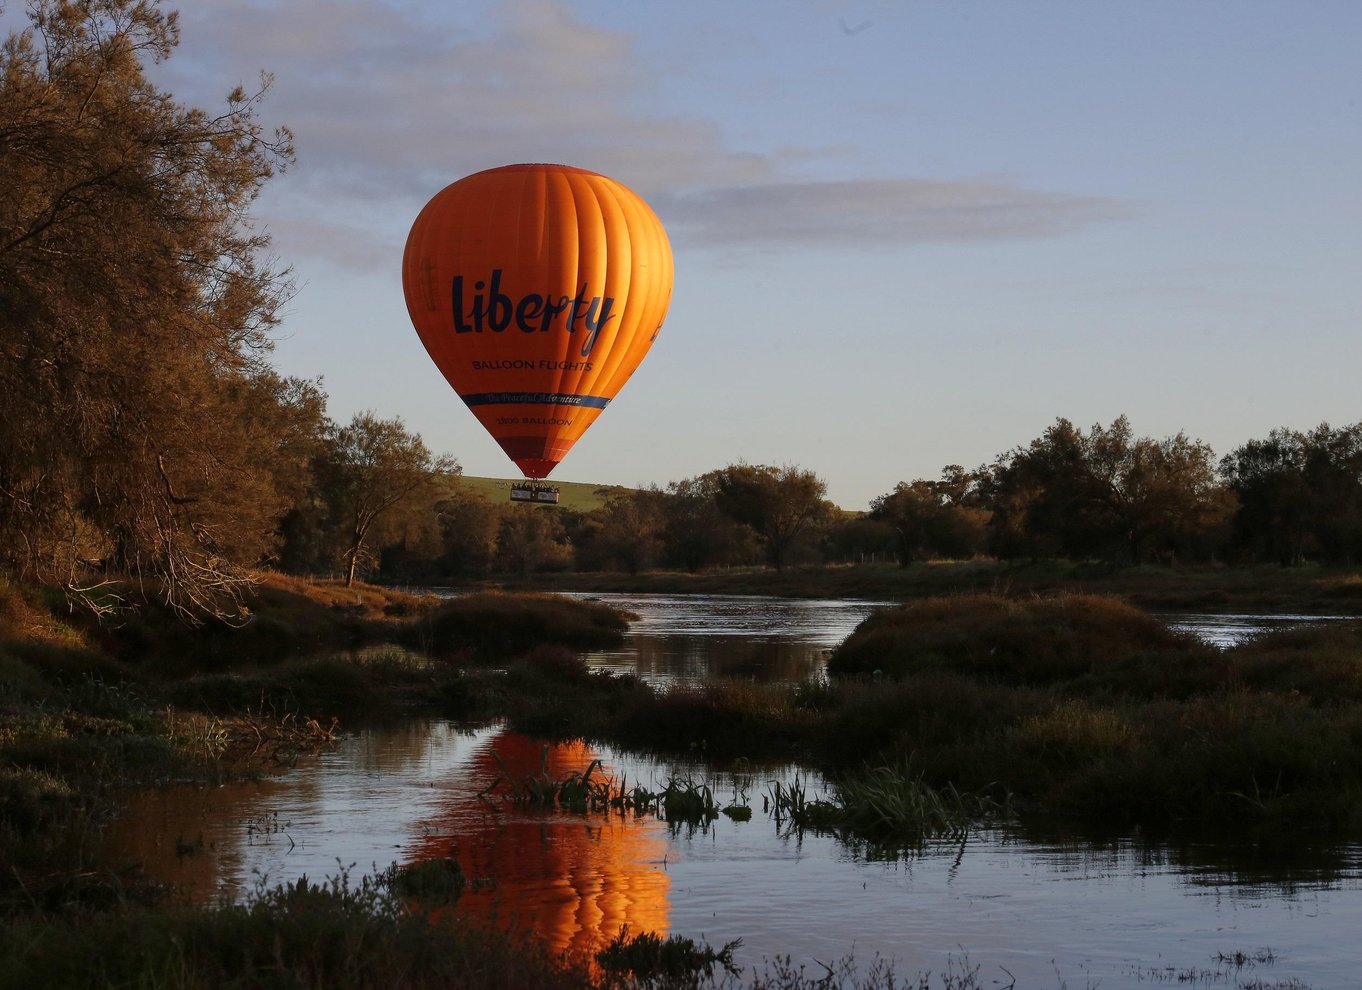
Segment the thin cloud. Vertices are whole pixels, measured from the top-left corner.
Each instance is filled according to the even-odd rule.
[[[806,182],[772,182],[752,186],[708,189],[679,194],[664,201],[665,218],[676,239],[695,243],[725,245],[800,245],[877,246],[896,244],[1047,238],[1070,233],[1089,225],[1123,217],[1127,210],[1115,200],[1037,191],[1001,182],[972,180],[950,181],[907,178]]]
[[[368,272],[395,268],[404,242],[396,234],[359,225],[334,222],[302,215],[291,215],[285,220],[274,222],[268,229],[274,249],[282,258],[316,257],[349,271]],[[287,215],[287,208],[275,215]]]
[[[715,121],[697,114],[658,112],[657,70],[644,59],[632,35],[585,22],[560,0],[505,0],[479,18],[375,0],[219,0],[184,10],[181,52],[165,66],[176,93],[208,106],[220,105],[221,91],[267,67],[276,79],[263,113],[268,123],[284,122],[295,132],[299,161],[259,204],[272,231],[303,225],[296,238],[279,237],[280,246],[317,253],[342,266],[362,267],[405,235],[405,223],[436,190],[464,174],[511,161],[559,161],[594,169],[625,181],[655,206],[678,244],[720,246],[767,244],[853,246],[1057,236],[1120,215],[1120,206],[1108,200],[1029,190],[1006,182],[904,178],[793,181],[788,176],[814,159],[849,158],[851,149],[815,146],[752,154],[727,146]],[[318,236],[317,217],[342,218],[359,232],[345,237]]]
[[[584,23],[556,0],[515,0],[497,5],[488,22],[451,26],[449,14],[418,17],[407,8],[389,8],[377,0],[299,0],[279,4],[221,0],[184,12],[183,45],[176,90],[189,86],[210,100],[219,94],[202,92],[202,79],[222,80],[222,89],[267,67],[276,79],[265,109],[269,119],[285,122],[296,134],[300,163],[289,180],[312,189],[376,199],[427,195],[460,175],[495,165],[520,161],[563,161],[623,176],[644,195],[669,187],[756,181],[772,174],[766,157],[724,149],[717,124],[702,117],[655,112],[656,83],[630,35]]]

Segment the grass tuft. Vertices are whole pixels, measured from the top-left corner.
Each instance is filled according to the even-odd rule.
[[[717,949],[685,937],[674,935],[666,939],[654,932],[643,932],[631,937],[625,925],[610,943],[596,954],[595,959],[603,969],[614,974],[626,974],[645,987],[659,984],[697,986],[701,978],[708,980],[717,966],[732,976],[739,976],[741,971],[733,961],[734,952],[743,945],[740,937]]]
[[[882,845],[915,846],[930,838],[964,836],[973,824],[1001,817],[1009,811],[1006,801],[1000,803],[984,793],[963,793],[951,785],[935,789],[905,765],[868,767],[835,779],[830,797],[809,797],[806,786],[797,778],[788,786],[776,781],[765,800],[778,825],[787,819],[796,828],[844,834]]]

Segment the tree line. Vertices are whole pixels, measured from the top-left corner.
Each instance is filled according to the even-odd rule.
[[[986,557],[1017,562],[1059,558],[1127,564],[1225,563],[1352,564],[1362,561],[1362,423],[1338,429],[1323,424],[1305,433],[1281,428],[1218,459],[1209,445],[1181,434],[1163,439],[1137,437],[1125,417],[1084,431],[1062,417],[1034,439],[973,470],[950,464],[937,479],[906,480],[874,500],[869,513],[844,512],[826,499],[826,483],[813,472],[799,467],[735,464],[661,487],[603,490],[604,504],[591,511],[492,503],[474,489],[456,486],[433,506],[428,525],[410,528],[383,552],[383,565],[395,575],[421,579],[557,570],[637,572],[655,568],[699,571],[728,566],[780,567],[878,559],[908,565],[916,561]]]
[[[985,554],[1006,560],[1058,557],[1134,564],[1218,561],[1227,563],[1352,564],[1362,559],[1362,424],[1336,428],[1324,423],[1307,432],[1283,428],[1239,446],[1218,461],[1210,446],[1183,433],[1159,440],[1134,435],[1124,415],[1107,427],[1096,425],[1086,432],[1061,417],[1037,438],[972,471],[949,465],[940,479],[905,482],[874,501],[871,517],[892,528],[900,562],[926,558]]]
[[[94,610],[116,609],[131,595],[155,597],[187,617],[236,614],[256,568],[429,579],[570,568],[627,571],[800,564],[863,558],[1062,557],[1124,561],[1356,562],[1362,554],[1362,426],[1275,431],[1217,460],[1209,447],[1182,434],[1161,440],[1134,437],[1126,418],[1084,432],[1062,418],[1034,440],[973,471],[950,465],[938,479],[905,480],[860,514],[842,512],[826,500],[826,483],[803,467],[734,464],[657,488],[609,491],[594,511],[491,503],[461,484],[456,460],[435,454],[399,421],[366,411],[341,424],[329,418],[321,382],[282,376],[269,363],[271,336],[293,284],[249,214],[265,183],[295,162],[290,133],[263,127],[258,114],[270,84],[232,90],[214,112],[181,105],[147,78],[146,64],[170,58],[178,42],[178,20],[153,0],[31,0],[28,26],[0,48],[0,571],[56,587]]]

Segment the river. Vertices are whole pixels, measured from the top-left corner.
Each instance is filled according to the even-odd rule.
[[[1192,838],[1154,844],[1137,835],[1095,837],[1017,828],[977,830],[964,839],[883,861],[830,837],[794,833],[762,812],[762,796],[776,780],[789,783],[791,768],[754,768],[738,775],[713,773],[698,763],[654,761],[581,743],[548,747],[495,726],[471,728],[440,721],[413,720],[392,727],[355,732],[315,762],[277,778],[216,788],[180,788],[143,794],[110,834],[111,840],[154,874],[203,896],[242,896],[255,884],[367,872],[390,864],[455,853],[475,882],[458,909],[530,927],[556,946],[588,952],[624,926],[723,942],[742,937],[738,960],[747,967],[786,954],[820,975],[821,965],[853,953],[861,964],[888,957],[904,978],[978,965],[980,986],[1131,987],[1161,983],[1237,987],[1351,987],[1359,983],[1356,932],[1362,929],[1362,847],[1308,841],[1256,842],[1237,847]],[[600,595],[640,615],[623,648],[589,655],[593,666],[636,670],[649,681],[682,682],[722,676],[796,680],[817,673],[825,656],[875,605],[858,601],[790,601],[766,598]],[[754,810],[750,822],[721,817],[705,828],[671,827],[653,818],[537,812],[477,795],[506,767],[515,775],[546,769],[557,778],[599,759],[612,778],[662,787],[669,779],[705,780],[721,803],[747,804]]]

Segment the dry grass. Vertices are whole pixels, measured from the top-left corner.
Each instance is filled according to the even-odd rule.
[[[256,576],[258,583],[257,598],[264,603],[278,602],[285,595],[294,596],[325,607],[346,612],[357,618],[378,619],[417,614],[438,604],[439,599],[429,595],[418,595],[392,588],[358,582],[348,588],[342,580],[305,578],[261,571]]]
[[[604,604],[574,600],[555,595],[484,592],[445,600],[419,618],[406,624],[399,631],[403,641],[438,656],[511,657],[546,644],[585,649],[614,645],[620,642],[631,617]]]
[[[44,600],[38,589],[18,587],[0,573],[0,641],[16,640],[62,648],[87,648],[90,644],[85,634],[75,626],[63,620]]]
[[[834,674],[873,674],[890,678],[939,670],[1017,684],[1047,685],[1106,672],[1149,654],[1173,655],[1179,663],[1211,657],[1213,652],[1189,635],[1174,632],[1156,618],[1115,598],[1073,594],[1015,599],[992,594],[929,598],[870,615],[830,658],[829,671]]]

